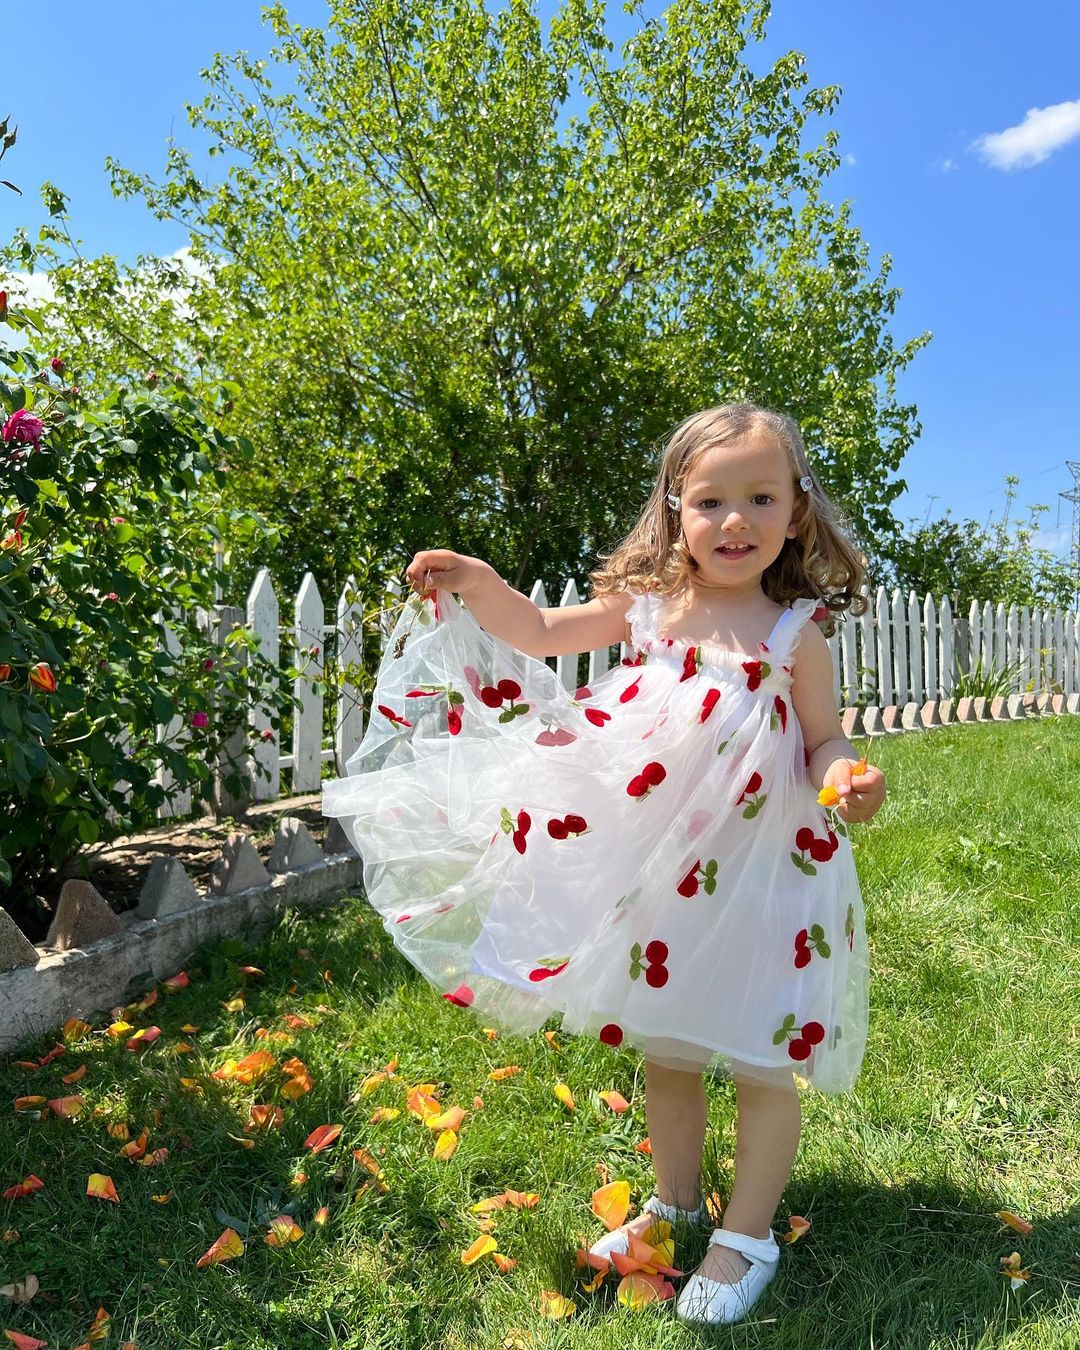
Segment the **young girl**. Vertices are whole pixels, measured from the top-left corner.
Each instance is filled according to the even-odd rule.
[[[744,1315],[774,1275],[780,1250],[770,1224],[795,1156],[802,1122],[795,1073],[824,1092],[848,1091],[859,1073],[866,1037],[868,960],[861,899],[846,825],[871,818],[885,797],[880,770],[863,768],[838,719],[829,649],[818,623],[850,605],[861,614],[863,565],[809,467],[799,429],[790,418],[755,405],[734,403],[692,415],[676,429],[663,455],[658,481],[635,527],[595,573],[588,604],[540,610],[478,559],[439,549],[416,553],[405,574],[413,589],[384,653],[368,729],[343,778],[325,785],[324,812],[341,820],[363,858],[366,892],[400,949],[450,1001],[511,1032],[529,1033],[560,1012],[563,1030],[643,1052],[646,1109],[657,1188],[635,1220],[604,1236],[591,1250],[609,1256],[655,1218],[702,1220],[700,1169],[707,1114],[703,1074],[733,1078],[739,1107],[734,1186],[703,1262],[678,1294],[677,1315],[696,1321],[731,1322]],[[569,692],[543,659],[622,643],[636,652],[588,686]],[[820,788],[832,785],[840,799],[831,811],[817,804]]]

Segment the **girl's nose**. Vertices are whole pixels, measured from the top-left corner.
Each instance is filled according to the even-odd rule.
[[[727,530],[735,528],[745,528],[745,523],[744,519],[738,510],[731,509],[723,522],[723,528]]]

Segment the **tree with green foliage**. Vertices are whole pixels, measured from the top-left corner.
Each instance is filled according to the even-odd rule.
[[[242,54],[218,56],[205,74],[210,89],[189,120],[228,169],[217,183],[200,179],[189,151],[172,144],[163,182],[112,164],[115,191],[188,228],[193,266],[144,258],[134,267],[70,255],[62,222],[36,243],[19,235],[3,256],[10,267],[50,268],[58,288],[54,319],[104,382],[134,368],[176,369],[209,391],[222,376],[241,384],[229,423],[255,448],[229,463],[233,501],[265,510],[285,530],[270,566],[287,586],[309,567],[335,593],[349,572],[385,581],[420,547],[444,546],[485,557],[516,586],[582,575],[630,525],[652,480],[657,445],[690,410],[748,398],[785,409],[799,419],[823,479],[870,545],[897,527],[890,505],[906,485],[894,475],[919,429],[914,407],[897,402],[896,379],[930,335],[897,345],[888,327],[900,291],[889,285],[890,256],[874,271],[847,202],[831,207],[822,187],[841,162],[835,129],[804,149],[805,124],[837,107],[838,87],[809,88],[803,55],[791,50],[762,74],[753,73],[746,48],[765,37],[769,0],[679,0],[639,25],[614,65],[601,0],[566,0],[544,31],[533,0],[513,0],[494,14],[479,0],[331,0],[327,28],[296,26],[280,3],[265,11],[277,39],[272,66]],[[572,95],[581,95],[585,115],[565,116]]]
[[[914,590],[918,594],[949,595],[964,606],[974,599],[1021,605],[1073,607],[1075,580],[1068,562],[1035,542],[1041,515],[1049,509],[1046,505],[1031,505],[1027,521],[1008,522],[1020,478],[1006,475],[1006,505],[1001,519],[984,528],[973,520],[955,521],[948,512],[940,519],[909,528],[889,543],[883,581],[904,591]]]

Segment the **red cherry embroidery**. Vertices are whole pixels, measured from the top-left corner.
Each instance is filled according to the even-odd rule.
[[[640,774],[634,776],[627,785],[628,794],[636,798],[643,798],[656,786],[666,778],[666,770],[659,762],[650,762],[644,766]]]
[[[676,888],[678,893],[685,898],[691,898],[698,893],[699,887],[704,889],[705,893],[710,895],[714,893],[716,886],[716,878],[718,867],[717,861],[713,859],[708,860],[703,869],[699,858],[688,873],[681,879]]]
[[[831,948],[824,935],[824,930],[820,924],[814,923],[809,930],[803,928],[795,937],[795,951],[794,964],[797,969],[801,969],[809,964],[812,958],[812,951],[816,949],[820,956],[827,959],[831,956]]]
[[[640,654],[634,659],[627,657],[622,658],[621,665],[629,667],[636,667],[644,664],[644,659],[643,654]]]
[[[795,1014],[789,1013],[785,1018],[783,1024],[773,1035],[773,1045],[779,1045],[786,1040],[789,1057],[801,1061],[809,1057],[814,1046],[825,1038],[825,1030],[821,1022],[813,1021],[805,1023],[801,1029],[801,1035],[796,1035]]]
[[[630,953],[631,958],[629,972],[631,978],[636,980],[644,971],[646,983],[653,988],[663,987],[668,982],[669,972],[665,964],[668,956],[668,946],[658,939],[649,942],[643,954],[640,943],[634,943]]]
[[[564,728],[548,728],[538,734],[534,741],[538,744],[548,746],[560,746],[572,743],[577,739],[575,734]]]
[[[683,668],[680,678],[681,682],[698,675],[700,667],[700,657],[697,647],[690,646],[684,654]]]
[[[403,727],[412,727],[412,723],[403,717],[397,714],[387,706],[381,704],[377,706],[378,710],[392,722]]]
[[[530,981],[537,982],[556,976],[568,965],[569,957],[553,965],[548,965],[542,960],[537,968],[530,971],[529,976]]]
[[[703,723],[708,719],[720,697],[721,690],[713,685],[706,693],[703,699],[700,714],[700,721]]]
[[[785,701],[780,695],[776,695],[774,699],[774,716],[778,719],[782,734],[786,733],[787,721],[787,707]]]
[[[570,814],[561,819],[557,817],[548,822],[547,829],[552,838],[563,839],[583,833],[588,829],[587,823],[584,818],[578,815]]]
[[[619,1046],[622,1042],[624,1033],[619,1025],[614,1023],[609,1023],[602,1027],[598,1034],[598,1039],[603,1043],[615,1047]]]
[[[575,691],[574,698],[579,701],[588,698],[592,696],[592,691],[586,686],[582,686]]]
[[[405,696],[411,698],[418,697],[435,696],[444,691],[437,689],[414,689],[407,692]]]
[[[585,710],[585,716],[588,721],[594,725],[602,727],[605,723],[611,719],[611,714],[599,708],[590,708]]]
[[[639,691],[641,676],[621,692],[618,700],[622,703],[627,702],[636,697]]]
[[[460,1007],[470,1007],[474,1001],[474,992],[469,986],[463,983],[458,986],[454,991],[443,994],[443,998]]]
[[[755,691],[760,685],[763,679],[768,677],[771,673],[771,666],[767,662],[760,660],[742,662],[742,667],[747,674],[747,686],[749,691]],[[763,644],[761,644],[763,650],[767,650]]]
[[[456,735],[460,733],[462,725],[462,720],[459,711],[453,707],[448,707],[447,712],[447,725],[449,734]]]

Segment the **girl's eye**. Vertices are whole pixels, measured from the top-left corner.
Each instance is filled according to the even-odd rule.
[[[768,504],[773,500],[771,496],[767,494],[756,494],[753,499],[755,503]],[[719,499],[710,498],[704,500],[699,504],[703,508],[707,508],[718,503]]]

